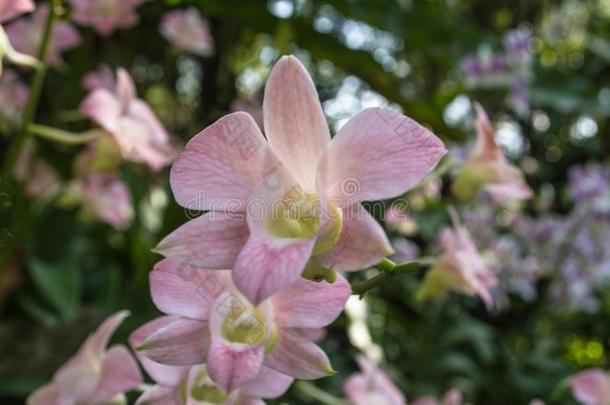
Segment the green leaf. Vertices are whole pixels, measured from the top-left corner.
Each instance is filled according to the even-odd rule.
[[[73,266],[68,265],[64,263],[49,263],[43,262],[35,258],[31,258],[28,263],[28,267],[30,275],[36,287],[45,300],[56,309],[64,320],[68,320],[73,319],[77,311],[81,296],[81,275],[79,270]]]

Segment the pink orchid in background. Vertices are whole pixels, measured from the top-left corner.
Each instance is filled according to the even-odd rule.
[[[213,54],[214,50],[214,43],[207,21],[204,20],[197,9],[193,7],[183,9],[177,9],[166,13],[163,17],[161,23],[160,32],[165,38],[179,49],[191,53],[202,56],[208,56]]]
[[[118,29],[124,29],[134,27],[140,19],[134,10],[146,0],[70,0],[74,8],[73,19],[78,23],[85,26],[89,26],[96,30],[101,36],[108,36]]]
[[[113,135],[120,148],[124,158],[136,162],[145,162],[154,170],[158,170],[170,163],[174,155],[174,149],[170,143],[169,135],[146,102],[136,97],[135,84],[125,69],[119,68],[117,72],[117,82],[114,91],[103,88],[98,88],[92,91],[81,104],[80,109],[83,114],[93,120],[109,133]]]
[[[60,191],[61,183],[61,179],[57,171],[50,165],[41,159],[35,156],[35,149],[33,143],[27,142],[21,150],[20,156],[14,169],[14,176],[16,180],[23,184],[26,195],[32,199],[37,200],[45,200],[54,197]]]
[[[602,370],[593,368],[595,369],[588,369],[580,372],[571,377],[571,388],[573,396],[583,405],[606,405],[610,404],[610,375]]]
[[[42,4],[36,10],[31,17],[23,18],[17,20],[7,25],[6,32],[11,42],[17,51],[32,56],[36,55],[42,39],[44,28],[49,11],[48,4]],[[47,61],[50,66],[55,66],[61,62],[61,54],[79,45],[81,41],[78,31],[68,22],[60,21],[55,26],[51,40]]]
[[[139,353],[158,363],[175,366],[192,366],[206,363],[210,379],[227,394],[252,382],[265,367],[294,378],[314,379],[335,373],[326,355],[312,340],[320,328],[327,326],[339,316],[351,291],[349,284],[340,275],[333,284],[321,284],[302,279],[255,307],[238,292],[231,280],[230,271],[204,270],[179,264],[168,259],[159,262],[150,274],[151,295],[156,306],[163,312],[170,315],[159,318],[144,326],[132,338],[139,342],[135,348]]]
[[[143,381],[137,363],[127,348],[121,344],[106,348],[112,335],[128,314],[128,311],[121,311],[108,318],[95,332],[90,335],[75,355],[56,371],[51,382],[32,393],[26,401],[27,405],[54,405],[81,404],[100,405],[107,404],[124,393],[137,387]]]
[[[413,235],[417,230],[417,225],[412,216],[407,209],[407,205],[402,203],[394,203],[386,210],[384,220],[388,229],[392,230],[404,235]]]
[[[235,286],[255,305],[300,279],[304,269],[311,279],[325,278],[332,281],[335,271],[356,271],[375,264],[393,251],[382,227],[359,202],[395,197],[417,184],[436,164],[446,152],[441,141],[426,129],[405,116],[378,108],[367,109],[348,122],[332,140],[314,85],[303,65],[294,56],[284,56],[276,63],[266,84],[263,106],[266,141],[251,115],[241,112],[227,115],[192,138],[172,166],[170,180],[176,202],[189,209],[211,211],[196,219],[188,222],[161,241],[156,251],[175,260],[210,269],[232,269]]]
[[[267,367],[263,366],[254,379],[240,388],[228,393],[214,383],[211,379],[206,365],[186,366],[169,366],[154,362],[141,354],[137,353],[138,359],[143,367],[156,383],[148,389],[138,398],[136,405],[201,405],[209,403],[231,405],[253,405],[262,403],[261,398],[269,399],[281,396],[289,387],[293,381],[293,378],[277,372]],[[135,347],[142,345],[147,337],[165,323],[164,318],[160,318],[137,329],[130,337],[130,346]]]
[[[14,122],[19,121],[20,118],[27,101],[29,89],[25,84],[21,82],[17,74],[11,70],[7,70],[0,78],[0,118],[5,122]]]
[[[2,26],[0,25],[0,74],[2,73],[2,59],[6,56],[8,60],[18,65],[35,66],[38,64],[37,60],[31,56],[16,51],[10,41],[10,39]],[[24,13],[30,12],[34,10],[34,3],[30,0],[3,0],[0,4],[0,24],[1,24],[13,19]]]
[[[102,64],[98,66],[97,70],[88,73],[84,76],[81,84],[84,89],[91,91],[98,89],[105,89],[112,92],[115,90],[117,84],[115,78],[114,73],[110,67],[106,64]]]
[[[394,405],[406,405],[406,398],[394,384],[389,376],[376,365],[366,358],[359,355],[356,359],[362,372],[353,374],[345,383],[343,389],[351,404],[356,405],[369,405],[373,404]]]
[[[490,290],[497,282],[495,274],[491,271],[475,245],[468,231],[460,222],[456,212],[452,209],[450,213],[454,228],[446,228],[441,232],[440,243],[444,252],[432,267],[426,274],[424,281],[417,294],[418,299],[436,298],[444,295],[448,289],[467,295],[478,295],[489,309],[493,306],[492,296]]]
[[[12,19],[24,13],[32,12],[35,8],[34,4],[32,0],[3,0],[0,4],[0,23],[3,23]]]
[[[106,173],[98,173],[90,175],[79,181],[79,183],[83,198],[87,205],[93,212],[98,217],[112,226],[117,229],[122,229],[128,226],[133,220],[133,206],[130,192],[126,185],[121,181],[115,173],[108,172]]]
[[[496,141],[494,130],[486,113],[480,104],[476,103],[475,106],[477,113],[476,127],[477,131],[477,140],[474,148],[467,160],[462,167],[452,187],[454,194],[462,199],[471,199],[477,195],[481,189],[489,193],[492,198],[498,202],[517,201],[531,198],[533,194],[532,190],[527,184],[521,171],[516,167],[508,162],[501,148]]]
[[[410,405],[461,405],[463,396],[460,390],[456,389],[452,389],[446,393],[442,400],[439,401],[432,397],[424,397],[416,398]]]
[[[420,253],[420,250],[417,244],[404,237],[394,237],[391,241],[393,247],[396,253],[389,258],[398,263],[410,262],[418,258]]]

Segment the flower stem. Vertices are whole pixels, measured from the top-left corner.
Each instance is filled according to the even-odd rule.
[[[368,291],[379,286],[389,279],[406,274],[414,274],[422,268],[431,264],[434,260],[433,258],[423,257],[414,261],[397,264],[388,259],[382,260],[377,266],[381,271],[368,279],[359,283],[352,285],[352,294],[358,295],[362,298]],[[394,267],[389,267],[391,263]]]
[[[13,141],[7,154],[7,158],[3,170],[3,174],[7,179],[12,176],[14,167],[20,155],[23,146],[28,136],[28,132],[27,127],[33,120],[37,111],[41,92],[47,68],[46,60],[50,47],[53,29],[58,18],[61,7],[62,0],[53,0],[45,26],[41,44],[38,50],[37,57],[41,63],[35,68],[35,72],[30,85],[28,100],[24,111],[21,129],[18,133]]]
[[[98,129],[94,129],[83,132],[79,134],[65,131],[43,125],[30,123],[27,127],[28,132],[41,138],[64,144],[69,144],[74,145],[86,143],[100,136],[103,132]]]
[[[313,384],[309,382],[300,380],[302,381],[297,381],[294,385],[295,388],[302,393],[316,400],[318,403],[328,405],[346,405],[348,404],[346,400],[336,397],[320,389]]]

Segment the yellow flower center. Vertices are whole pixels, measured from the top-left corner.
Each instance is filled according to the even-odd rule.
[[[312,256],[318,256],[328,252],[333,248],[340,236],[343,222],[341,208],[331,201],[321,211],[320,200],[317,194],[304,192],[299,188],[295,188],[273,207],[270,218],[267,223],[268,231],[273,235],[280,238],[309,239],[318,235],[313,251]],[[321,222],[321,212],[326,217]]]
[[[201,402],[217,404],[220,403],[224,403],[227,399],[227,394],[211,380],[205,367],[203,367],[196,376],[193,382],[190,392],[190,397]]]

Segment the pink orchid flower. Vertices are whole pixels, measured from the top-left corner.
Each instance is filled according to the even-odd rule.
[[[327,278],[332,281],[334,270],[351,271],[362,269],[378,262],[393,251],[382,227],[361,205],[361,201],[390,198],[401,194],[421,180],[446,152],[441,141],[426,129],[405,116],[376,108],[363,111],[346,124],[332,140],[313,82],[300,62],[294,56],[285,56],[275,65],[267,82],[263,105],[266,141],[251,115],[241,112],[226,115],[194,137],[173,164],[170,177],[171,186],[177,202],[188,209],[210,211],[199,218],[188,222],[161,241],[156,250],[167,257],[210,269],[232,269],[235,286],[255,305],[298,280],[304,271],[313,279]]]
[[[8,21],[24,13],[32,12],[35,8],[34,4],[32,0],[3,0],[0,4],[0,23]]]
[[[188,52],[202,56],[208,56],[213,54],[214,50],[214,44],[207,21],[202,18],[198,10],[192,7],[184,9],[179,9],[168,12],[163,16],[161,23],[160,32],[165,38],[179,49]]]
[[[133,220],[133,209],[131,196],[127,187],[118,177],[115,173],[97,173],[86,177],[80,181],[82,196],[87,205],[93,212],[98,217],[112,226],[117,229],[122,229],[128,226]]]
[[[571,387],[573,396],[583,405],[606,405],[610,404],[610,376],[609,374],[600,369],[588,369],[575,374],[571,379]]]
[[[412,404],[413,405],[460,405],[463,403],[462,400],[463,394],[457,389],[452,389],[446,393],[442,400],[439,401],[432,397],[424,397],[416,398]]]
[[[96,30],[101,36],[108,36],[118,29],[124,29],[132,27],[138,23],[139,19],[134,9],[142,4],[146,0],[71,0],[74,8],[73,20],[84,26],[90,26]]]
[[[103,65],[98,66],[98,69],[94,71],[88,73],[84,76],[81,84],[84,89],[91,91],[98,89],[105,89],[111,92],[115,90],[117,84],[115,78],[114,73],[110,67],[105,64],[101,64]]]
[[[126,392],[135,388],[143,381],[137,363],[127,348],[122,345],[116,345],[106,349],[112,335],[127,315],[128,311],[121,311],[108,318],[95,332],[90,335],[76,354],[55,372],[52,382],[40,388],[30,395],[27,400],[27,405],[54,405],[81,404],[100,405],[105,404]]]
[[[417,295],[419,299],[434,298],[442,296],[449,289],[468,295],[479,295],[489,310],[493,304],[490,289],[497,284],[496,276],[489,268],[484,259],[480,254],[467,229],[461,225],[455,211],[450,211],[454,229],[446,228],[441,232],[440,243],[444,250],[443,254],[426,274],[425,279]]]
[[[356,359],[362,372],[353,374],[345,383],[343,389],[351,404],[356,405],[368,405],[372,404],[389,405],[406,405],[406,400],[404,396],[393,383],[390,377],[381,369],[363,356],[358,356]]]
[[[16,51],[10,41],[10,40],[1,24],[0,27],[0,75],[2,71],[2,60],[5,55],[11,62],[16,64],[33,66],[38,63],[36,59],[28,55],[26,55]],[[30,12],[34,10],[34,3],[30,0],[5,0],[0,3],[0,24],[4,23],[15,18],[24,13]]]
[[[477,119],[476,123],[477,133],[477,140],[475,146],[468,159],[463,166],[452,188],[457,197],[464,199],[472,199],[482,189],[488,193],[496,202],[517,201],[531,198],[533,194],[532,190],[526,183],[522,173],[518,168],[508,162],[501,148],[496,142],[494,130],[488,117],[481,105],[477,103],[475,107],[477,111]]]
[[[117,83],[114,92],[104,88],[98,88],[92,91],[81,104],[80,109],[83,114],[93,120],[109,133],[113,135],[120,148],[124,158],[136,162],[145,162],[154,170],[159,170],[170,162],[175,154],[168,134],[151,109],[144,101],[136,97],[135,86],[129,74],[120,67],[117,71]]]
[[[34,57],[38,51],[49,11],[49,7],[46,3],[37,8],[31,17],[19,19],[7,25],[6,32],[10,41],[17,51]],[[70,23],[61,21],[56,24],[52,35],[47,62],[50,66],[54,66],[61,62],[61,53],[72,49],[80,44],[81,40],[79,33]]]
[[[170,314],[145,325],[146,338],[134,337],[141,342],[136,348],[141,354],[158,363],[176,366],[191,366],[206,363],[210,378],[227,394],[253,381],[264,366],[286,375],[302,379],[314,379],[335,373],[325,353],[312,340],[311,331],[327,326],[339,316],[351,291],[349,284],[340,275],[334,284],[320,284],[302,279],[255,307],[241,295],[232,283],[229,271],[203,270],[179,264],[166,258],[156,265],[150,276],[151,295],[155,304],[163,313]]]
[[[230,393],[226,392],[211,380],[208,369],[206,365],[187,366],[169,366],[154,362],[141,354],[137,352],[138,359],[143,367],[156,383],[148,389],[138,398],[136,405],[201,405],[211,403],[229,405],[253,405],[262,403],[261,398],[269,399],[278,397],[285,393],[293,381],[293,378],[277,372],[263,365],[260,371],[253,380]],[[130,346],[137,347],[143,344],[148,336],[166,323],[165,318],[160,318],[137,329],[130,337]]]
[[[406,205],[401,203],[393,203],[385,212],[384,220],[388,228],[406,236],[413,235],[417,230],[417,225],[412,216],[409,212]]]

